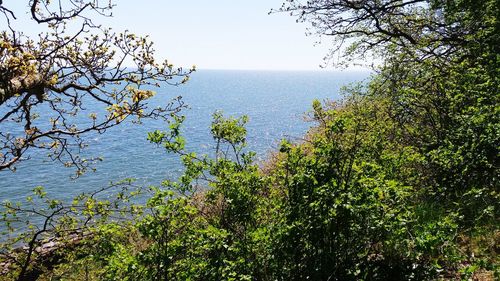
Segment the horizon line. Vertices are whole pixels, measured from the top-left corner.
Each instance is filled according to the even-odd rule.
[[[372,72],[373,70],[366,68],[347,68],[343,69],[337,68],[330,68],[308,69],[277,69],[255,68],[201,68],[195,67],[196,71],[200,70],[201,71],[209,70],[210,71],[253,71],[284,72]],[[186,67],[181,67],[184,69],[189,69]]]

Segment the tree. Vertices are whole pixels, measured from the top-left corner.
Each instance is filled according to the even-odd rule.
[[[118,33],[94,23],[92,18],[96,16],[112,16],[113,1],[82,0],[70,1],[30,0],[27,5],[31,17],[29,21],[38,24],[47,30],[32,38],[16,28],[18,20],[14,11],[0,1],[0,9],[6,29],[0,33],[0,121],[2,127],[0,134],[0,170],[15,169],[15,164],[30,157],[27,151],[48,149],[50,158],[63,162],[67,166],[75,166],[79,176],[97,159],[85,159],[79,156],[79,152],[85,145],[84,134],[101,133],[131,117],[144,118],[168,118],[184,106],[180,98],[174,99],[164,107],[151,109],[147,107],[147,100],[154,95],[152,88],[167,84],[185,83],[193,69],[176,68],[167,61],[159,62],[155,60],[153,45],[147,37],[140,37],[128,32]],[[85,109],[87,105],[92,105],[92,112]]]
[[[335,43],[333,50],[344,50],[344,62],[370,56],[377,58],[380,63],[376,75],[362,95],[365,100],[373,100],[385,105],[379,110],[384,110],[390,118],[383,123],[393,122],[393,130],[385,137],[391,140],[391,144],[403,148],[402,155],[408,151],[415,151],[414,157],[403,161],[418,170],[403,178],[395,178],[414,188],[412,210],[415,216],[414,225],[408,229],[418,242],[416,248],[409,247],[408,253],[424,253],[434,265],[436,271],[440,267],[469,274],[480,267],[493,269],[498,268],[498,262],[490,258],[484,249],[477,246],[478,241],[492,239],[498,234],[499,200],[498,190],[500,129],[498,113],[500,76],[500,41],[498,19],[500,12],[499,2],[494,0],[471,1],[453,0],[449,1],[433,0],[366,0],[361,1],[345,0],[291,1],[286,2],[281,9],[298,17],[298,21],[310,22],[315,32],[325,36],[333,36]],[[465,260],[472,265],[468,268],[459,264]],[[397,168],[398,173],[405,174],[408,168]],[[450,250],[439,252],[445,245],[452,245]],[[369,160],[385,158],[376,156]]]
[[[418,147],[429,159],[428,173],[434,175],[434,182],[427,184],[448,187],[442,200],[448,201],[448,196],[461,197],[463,193],[481,182],[485,186],[494,186],[498,169],[497,118],[499,63],[498,57],[500,42],[498,19],[500,8],[498,1],[386,0],[369,0],[363,1],[343,0],[298,1],[294,0],[285,3],[281,10],[288,11],[297,16],[299,21],[309,21],[318,33],[335,37],[337,50],[347,43],[351,45],[346,49],[346,57],[352,60],[356,56],[374,55],[382,62],[377,69],[379,73],[376,84],[372,84],[372,94],[389,99],[391,104],[391,116],[402,128],[406,126],[404,144]],[[450,155],[456,155],[451,162]]]
[[[372,55],[379,60],[383,60],[400,53],[404,53],[410,56],[412,60],[420,61],[431,58],[440,58],[442,63],[461,56],[472,56],[463,53],[465,44],[477,43],[478,34],[482,33],[488,36],[494,35],[493,29],[498,5],[493,1],[474,1],[412,0],[325,0],[311,1],[291,0],[284,3],[279,11],[287,12],[296,17],[298,22],[309,22],[312,26],[312,30],[321,36],[333,37],[334,43],[331,55],[340,50],[344,51],[343,59],[339,62],[346,62]]]

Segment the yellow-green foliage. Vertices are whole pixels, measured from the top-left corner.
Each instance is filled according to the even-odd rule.
[[[31,263],[28,268],[48,271],[44,276],[54,277],[58,274],[68,279],[144,280],[418,280],[473,278],[487,280],[499,279],[499,194],[498,189],[500,132],[499,92],[500,66],[498,51],[499,41],[497,20],[498,2],[493,1],[425,1],[418,11],[406,18],[411,26],[417,26],[429,19],[421,16],[441,15],[440,20],[456,24],[456,38],[450,37],[439,29],[420,35],[426,45],[408,42],[395,35],[381,45],[385,61],[370,82],[345,88],[345,100],[332,104],[313,103],[311,116],[316,123],[302,143],[282,142],[276,156],[264,170],[254,161],[254,154],[246,150],[246,117],[226,118],[220,113],[215,113],[211,129],[216,149],[213,157],[187,151],[180,130],[184,118],[175,117],[168,130],[151,132],[147,139],[180,156],[186,170],[177,181],[166,180],[160,187],[151,187],[146,205],[119,208],[110,201],[101,202],[85,195],[79,200],[90,205],[73,214],[79,218],[63,216],[63,226],[82,226],[81,216],[93,220],[96,216],[102,219],[84,229],[93,235],[52,270]],[[141,215],[125,224],[108,224],[117,210]],[[13,218],[20,207],[9,205],[4,218]],[[50,211],[63,207],[62,203],[46,200]],[[12,268],[9,274],[23,278],[18,265]],[[391,28],[398,24],[389,20],[381,26]],[[476,13],[474,2],[485,9],[483,13]],[[129,198],[123,193],[116,198],[127,203]],[[309,1],[308,5],[322,5],[325,1]],[[429,46],[435,46],[434,53],[426,54]],[[388,32],[376,32],[384,39]],[[350,1],[340,1],[338,5],[348,5]],[[39,198],[46,196],[38,189]],[[396,13],[395,20],[405,13]]]

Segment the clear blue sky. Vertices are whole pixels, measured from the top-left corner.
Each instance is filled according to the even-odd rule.
[[[281,6],[283,0],[254,0],[250,1],[234,0],[146,0],[142,1],[132,0],[118,0],[113,11],[114,17],[107,19],[101,18],[97,21],[118,31],[127,29],[137,34],[148,35],[155,43],[155,48],[160,58],[166,58],[175,65],[189,67],[193,64],[202,69],[252,69],[275,70],[319,70],[329,46],[327,42],[318,46],[314,46],[318,38],[305,36],[307,25],[296,23],[294,18],[284,13],[267,15],[270,10]],[[4,0],[4,6],[9,7],[17,6],[16,10],[27,2],[16,0]]]
[[[141,34],[149,34],[156,44],[156,48],[161,56],[169,58],[174,64],[189,65],[195,64],[200,68],[227,69],[286,69],[303,70],[318,69],[328,49],[326,45],[314,47],[317,38],[305,37],[306,25],[296,23],[294,18],[286,14],[267,14],[271,9],[281,7],[282,1],[278,0],[254,0],[250,1],[236,0],[153,0],[143,1],[119,0],[111,24],[116,28],[126,28]]]

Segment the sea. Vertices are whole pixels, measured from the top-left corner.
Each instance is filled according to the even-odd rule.
[[[313,124],[305,118],[310,111],[313,100],[334,101],[342,98],[341,87],[364,81],[371,75],[368,71],[293,71],[199,70],[192,74],[188,83],[178,86],[164,85],[157,90],[157,95],[148,103],[154,107],[168,103],[172,97],[181,96],[188,107],[179,113],[186,116],[182,131],[187,143],[187,149],[201,154],[213,152],[215,144],[209,130],[213,113],[221,110],[225,116],[248,116],[247,133],[248,150],[256,152],[256,161],[264,161],[276,149],[282,138],[298,143]],[[88,147],[80,153],[86,157],[102,157],[102,161],[94,165],[95,172],[90,171],[73,180],[75,170],[47,158],[46,152],[34,151],[30,152],[29,159],[16,165],[16,171],[0,171],[0,201],[22,202],[38,186],[42,186],[50,197],[61,200],[71,200],[75,195],[99,189],[126,178],[136,178],[136,184],[144,186],[158,185],[165,180],[174,180],[184,171],[179,158],[166,152],[164,148],[151,143],[147,139],[147,133],[156,130],[167,130],[168,123],[158,120],[144,120],[141,125],[128,121],[103,133],[82,136]],[[16,129],[12,125],[0,124],[0,131],[5,132]],[[87,108],[92,108],[92,104],[88,104]]]

